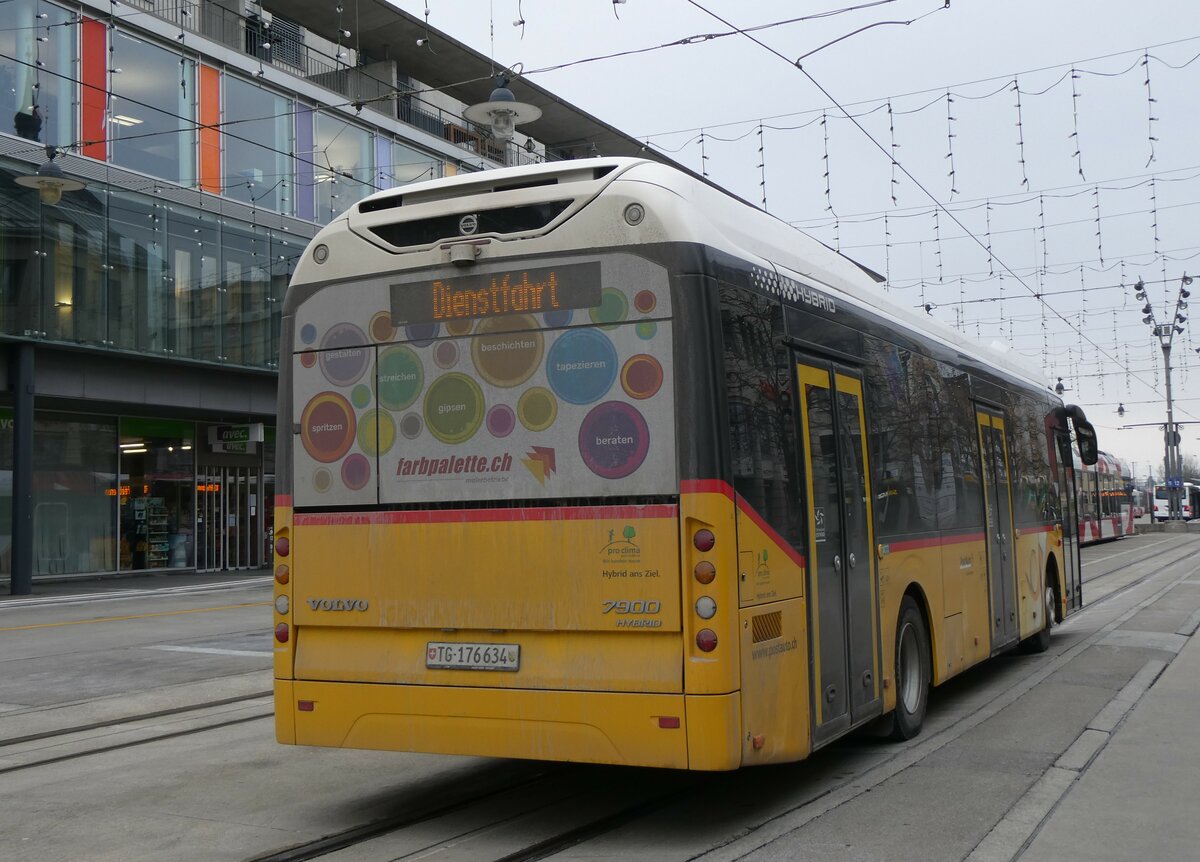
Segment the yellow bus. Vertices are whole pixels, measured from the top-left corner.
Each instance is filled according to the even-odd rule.
[[[1011,646],[1046,649],[1052,625],[1081,604],[1071,441],[1094,464],[1096,435],[1080,410],[1060,402],[1037,375],[889,301],[877,276],[798,231],[691,175],[645,159],[591,159],[462,175],[381,192],[358,203],[312,239],[285,297],[280,381],[276,503],[274,664],[277,737],[280,743],[716,770],[800,759],[852,729],[880,720],[900,739],[920,731],[930,688]]]

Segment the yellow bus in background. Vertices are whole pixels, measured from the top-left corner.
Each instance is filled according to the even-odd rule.
[[[919,732],[932,686],[1011,646],[1046,649],[1052,625],[1081,604],[1071,445],[1094,464],[1096,437],[1079,408],[1064,406],[1036,375],[889,301],[873,274],[778,220],[670,166],[637,159],[591,159],[457,176],[382,192],[359,203],[316,235],[298,265],[285,302],[279,398],[276,517],[275,686],[277,737],[281,743],[717,770],[799,759],[854,728],[882,719],[899,739]]]

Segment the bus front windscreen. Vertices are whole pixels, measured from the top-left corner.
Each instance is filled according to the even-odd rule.
[[[433,503],[670,494],[676,490],[671,304],[667,270],[641,258],[617,254],[531,263],[398,274],[323,286],[297,306],[292,374],[293,416],[299,438],[295,453],[294,492],[298,506]]]

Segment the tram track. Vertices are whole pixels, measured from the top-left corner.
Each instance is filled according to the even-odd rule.
[[[166,718],[272,696],[271,689],[247,694],[147,712],[133,715],[82,724],[13,737],[0,738],[0,757],[5,748],[31,742],[47,740],[82,733],[119,727],[125,725],[162,718]]]
[[[541,770],[518,781],[505,783],[482,792],[468,794],[456,799],[394,816],[382,818],[279,850],[275,850],[248,858],[245,862],[305,862],[419,825],[461,812],[514,791],[525,789],[544,782],[573,768],[571,764],[543,764]]]
[[[570,778],[569,772],[591,767],[578,764],[555,764],[519,782],[512,782],[444,804],[375,821],[276,851],[250,857],[246,862],[305,862],[364,845],[373,840],[401,836],[404,831],[456,814],[467,814],[493,801],[507,800],[513,791],[537,792],[551,790],[554,778]],[[534,862],[615,830],[685,799],[696,790],[704,776],[682,773],[668,773],[668,783],[682,782],[684,786],[660,791],[652,790],[638,799],[538,839],[521,848],[497,855],[478,856],[498,862]],[[464,842],[507,827],[515,827],[520,820],[577,801],[590,807],[606,793],[629,795],[622,776],[616,774],[602,785],[568,795],[556,795],[548,801],[535,805],[521,801],[515,813],[487,815],[482,823],[457,827],[444,836],[398,853],[383,847],[380,857],[395,860],[459,850]]]
[[[154,721],[158,719],[186,720],[189,713],[200,713],[206,710],[217,710],[269,696],[270,692],[260,694],[241,696],[208,703],[152,712],[139,716],[123,718],[113,722],[99,722],[77,727],[12,738],[0,745],[0,758],[13,759],[20,756],[19,746],[37,743],[52,743],[51,747],[72,745],[71,737],[108,730],[118,733],[136,731],[135,724],[140,721]],[[221,712],[212,717],[220,719],[195,726],[146,735],[107,744],[87,746],[95,737],[76,740],[84,748],[46,757],[39,757],[6,765],[0,764],[0,775],[24,771],[163,741],[186,737],[274,717],[273,709],[221,719]]]
[[[1126,571],[1129,565],[1121,562],[1115,568],[1086,577],[1083,582],[1085,600],[1084,609],[1095,607],[1123,594],[1143,583],[1152,577],[1160,573],[1160,569],[1151,570],[1129,582],[1118,587],[1093,601],[1086,601],[1087,588],[1089,584],[1093,585]],[[1200,542],[1200,538],[1193,538],[1185,542],[1182,547],[1174,543],[1169,547],[1138,559],[1136,564],[1140,566],[1166,556],[1172,557],[1164,566],[1170,566],[1185,560],[1194,555],[1194,546]],[[1096,560],[1097,564],[1108,560]]]

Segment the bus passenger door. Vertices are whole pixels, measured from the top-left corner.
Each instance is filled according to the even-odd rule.
[[[1019,635],[1016,602],[1016,564],[1006,440],[1004,420],[998,415],[981,407],[977,412],[986,516],[990,605],[992,623],[991,648],[993,652],[1016,641]]]
[[[1065,570],[1060,573],[1060,588],[1063,592],[1061,598],[1065,599],[1066,613],[1082,608],[1081,568],[1078,556],[1079,526],[1075,480],[1075,471],[1072,466],[1072,443],[1069,434],[1056,434],[1058,470],[1057,478],[1060,488],[1061,510],[1059,514],[1062,536],[1063,566]]]
[[[877,592],[864,420],[862,382],[850,372],[825,365],[798,364],[807,497],[810,640],[812,659],[813,740],[815,745],[880,712],[882,703],[879,679]]]

